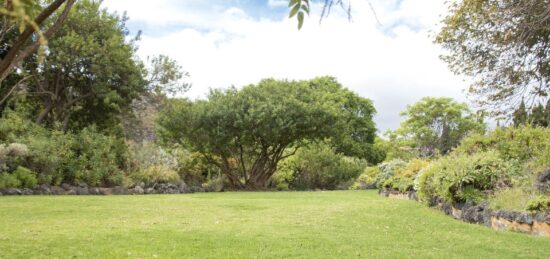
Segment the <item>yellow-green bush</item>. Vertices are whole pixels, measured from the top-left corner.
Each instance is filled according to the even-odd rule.
[[[24,167],[19,166],[11,173],[6,172],[0,173],[0,189],[5,188],[33,188],[37,186],[36,174],[30,170]]]
[[[168,183],[177,184],[181,182],[181,179],[178,173],[174,170],[168,167],[161,165],[152,165],[137,172],[130,174],[130,178],[132,179],[135,184],[142,183],[149,187],[159,183]]]
[[[376,180],[378,176],[380,173],[379,167],[377,166],[370,166],[365,168],[363,172],[355,181],[351,186],[350,189],[355,190],[359,190],[372,189],[376,188]]]
[[[526,206],[526,210],[530,211],[531,212],[550,212],[550,197],[546,196],[539,196],[529,201]]]
[[[420,159],[412,159],[403,167],[396,168],[394,175],[386,180],[381,184],[381,187],[396,190],[403,192],[413,190],[414,185],[414,181],[420,171],[427,167],[430,163],[429,161]]]
[[[487,198],[488,194],[500,188],[512,187],[512,178],[520,176],[521,169],[516,160],[504,160],[500,158],[498,153],[494,151],[488,151],[475,153],[471,155],[463,154],[452,154],[436,161],[425,170],[422,171],[417,182],[417,187],[419,198],[424,201],[430,201],[438,197],[452,203],[471,201],[472,202],[479,202]]]

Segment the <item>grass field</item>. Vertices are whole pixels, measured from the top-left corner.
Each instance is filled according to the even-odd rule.
[[[438,211],[411,201],[394,200],[380,197],[373,191],[345,191],[339,192],[214,193],[205,193],[180,195],[116,196],[64,196],[0,197],[0,258],[20,258],[39,257],[50,258],[89,257],[112,258],[284,258],[292,257],[327,258],[382,257],[453,258],[457,257],[488,258],[550,258],[550,238],[535,237],[517,233],[496,231],[481,226],[467,224],[454,220]]]

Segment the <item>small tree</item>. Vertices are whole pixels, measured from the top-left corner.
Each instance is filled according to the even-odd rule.
[[[256,85],[250,85],[240,89],[212,90],[207,99],[193,102],[181,99],[172,101],[171,105],[165,109],[159,119],[161,129],[160,134],[165,142],[176,142],[202,154],[208,162],[218,167],[227,178],[233,188],[253,190],[265,188],[269,180],[276,170],[279,161],[294,154],[307,141],[321,140],[327,138],[344,139],[346,135],[373,135],[372,140],[363,137],[364,144],[372,144],[375,130],[373,122],[366,128],[351,128],[346,126],[350,120],[360,118],[370,121],[375,109],[369,106],[363,113],[350,113],[348,101],[358,98],[355,94],[344,88],[332,78],[324,77],[308,81],[279,81],[271,79],[265,80]]]
[[[475,131],[480,132],[484,131],[486,126],[482,119],[472,113],[465,103],[459,103],[450,98],[439,98],[425,97],[420,101],[409,107],[400,115],[408,117],[396,132],[405,139],[410,139],[421,157],[432,156],[438,153],[445,154],[458,145],[461,139],[465,137],[469,132]]]

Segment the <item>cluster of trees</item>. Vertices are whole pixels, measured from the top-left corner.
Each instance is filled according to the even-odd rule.
[[[153,57],[145,62],[136,58],[138,35],[130,39],[125,25],[127,17],[114,15],[100,8],[100,2],[88,0],[19,1],[7,0],[0,4],[0,188],[12,186],[32,187],[37,184],[86,183],[93,186],[153,184],[160,182],[184,182],[207,191],[219,191],[224,189],[255,190],[270,188],[285,189],[337,189],[377,187],[411,190],[421,178],[426,197],[448,198],[453,201],[475,200],[498,187],[515,188],[519,186],[505,181],[517,181],[528,187],[528,174],[550,164],[539,156],[548,150],[546,146],[536,146],[513,157],[520,165],[514,163],[500,145],[478,147],[478,144],[503,142],[503,146],[515,146],[506,139],[519,134],[528,143],[548,143],[538,139],[548,133],[543,129],[530,129],[523,135],[510,128],[501,140],[493,137],[501,133],[486,134],[485,111],[510,115],[515,126],[520,127],[524,124],[546,127],[550,125],[550,104],[525,106],[545,100],[550,92],[548,52],[550,13],[547,0],[518,1],[506,0],[465,0],[453,2],[436,41],[449,51],[444,57],[454,72],[472,76],[476,79],[470,90],[482,104],[484,111],[474,112],[467,105],[448,98],[424,98],[401,113],[405,118],[398,129],[377,137],[373,117],[376,111],[371,101],[348,90],[330,76],[300,81],[266,79],[239,89],[212,90],[204,101],[168,97],[186,91],[191,87],[185,80],[189,75],[173,60],[166,56]],[[310,0],[289,0],[290,17],[297,16],[299,29],[310,9]],[[340,5],[350,14],[349,6],[342,1],[326,0],[321,17],[326,17],[332,7]],[[424,174],[424,168],[434,164],[430,174]],[[447,170],[456,178],[446,178]]]
[[[532,108],[530,112],[528,112],[525,104],[523,99],[518,108],[514,111],[512,119],[514,126],[526,125],[528,124],[541,127],[550,127],[550,99],[547,103],[545,107],[540,103]]]
[[[91,186],[127,185],[132,178],[147,182],[146,176],[159,180],[159,175],[172,175],[166,179],[179,179],[176,170],[177,165],[163,163],[173,156],[155,148],[149,148],[150,154],[143,157],[133,142],[142,142],[144,133],[152,131],[154,118],[143,116],[149,112],[159,110],[167,98],[167,94],[186,91],[190,86],[184,80],[188,76],[175,61],[165,56],[153,57],[145,63],[136,57],[138,35],[128,41],[129,33],[125,25],[127,17],[109,13],[100,7],[100,2],[88,0],[53,1],[1,1],[0,31],[0,187],[30,187],[36,184],[78,184],[85,183]]]

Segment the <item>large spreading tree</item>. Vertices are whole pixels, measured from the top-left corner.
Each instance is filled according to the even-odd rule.
[[[246,86],[240,90],[233,88],[225,90],[212,90],[207,99],[191,102],[184,99],[176,99],[163,111],[159,121],[162,137],[169,142],[176,142],[202,154],[208,162],[220,168],[233,188],[253,190],[265,188],[281,160],[292,155],[307,142],[332,138],[338,148],[347,150],[348,154],[364,155],[374,151],[373,145],[376,129],[372,119],[375,112],[371,102],[342,87],[336,80],[327,76],[307,81],[282,81],[270,79],[264,80],[255,85]],[[373,155],[371,160],[379,160],[384,158]],[[358,142],[351,145],[351,139]]]
[[[449,13],[443,20],[443,26],[435,41],[450,52],[442,57],[450,66],[451,70],[457,73],[473,77],[474,81],[469,90],[483,106],[495,115],[510,114],[524,101],[528,109],[547,98],[550,90],[550,0],[459,0],[451,2]]]

